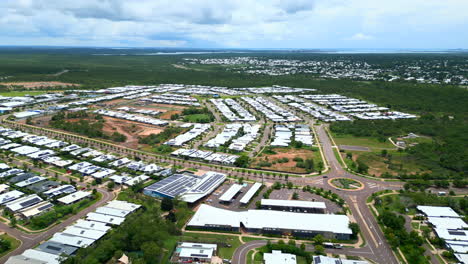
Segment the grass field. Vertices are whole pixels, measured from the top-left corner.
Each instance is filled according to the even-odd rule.
[[[200,120],[210,120],[210,116],[207,114],[193,114],[191,115],[187,115],[183,117],[184,122],[188,122],[195,123],[200,122]]]
[[[332,136],[337,145],[345,145],[358,146],[367,147],[372,150],[391,149],[395,149],[395,146],[392,144],[387,140],[383,142],[379,141],[377,138],[369,137],[357,137],[350,135],[332,133]]]
[[[44,94],[50,92],[62,92],[60,91],[46,91],[40,90],[42,91],[14,91],[4,92],[0,92],[0,96],[11,97],[15,97],[29,95],[31,96]]]
[[[20,246],[20,241],[6,234],[2,234],[4,235],[0,235],[0,239],[10,241],[11,245],[11,248],[8,250],[4,252],[0,253],[0,257],[5,255],[12,251]]]
[[[421,173],[426,171],[430,171],[430,168],[412,156],[411,156],[406,153],[393,150],[389,150],[388,154],[392,156],[383,157],[380,151],[365,152],[361,151],[346,151],[346,153],[352,153],[354,161],[360,161],[364,163],[369,167],[368,174],[371,175],[380,176],[385,173],[395,176],[402,173],[410,174]],[[349,168],[351,165],[351,159],[345,158],[346,154],[342,153],[343,156]]]

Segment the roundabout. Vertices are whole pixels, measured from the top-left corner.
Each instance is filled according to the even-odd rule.
[[[349,191],[359,191],[364,189],[365,187],[364,183],[358,180],[349,178],[345,178],[339,177],[341,178],[332,178],[328,180],[328,184],[337,189]]]

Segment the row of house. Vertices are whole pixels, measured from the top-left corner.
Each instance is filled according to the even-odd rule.
[[[13,138],[19,138],[25,143],[31,145],[24,145],[17,143],[11,143],[11,141],[0,137],[0,149],[7,150],[33,159],[40,160],[48,164],[67,169],[71,171],[76,171],[80,173],[84,176],[91,176],[97,179],[100,179],[111,176],[117,176],[115,168],[126,168],[137,172],[141,172],[149,175],[157,173],[165,169],[155,164],[150,164],[140,161],[134,161],[127,158],[119,158],[113,155],[105,154],[99,151],[89,148],[53,139],[43,136],[32,135],[30,134],[5,128],[0,128],[0,135],[6,135]],[[125,185],[132,185],[138,182],[147,180],[149,176],[143,175],[136,177],[125,177]],[[61,155],[69,155],[90,160],[91,162],[86,161],[78,162],[72,160],[62,159]],[[44,147],[53,149],[42,149]],[[41,179],[36,177],[35,179]],[[100,165],[92,164],[95,163]]]
[[[59,264],[69,256],[73,255],[81,248],[85,248],[92,245],[97,241],[101,239],[110,231],[113,226],[117,226],[123,223],[128,215],[132,213],[142,206],[120,200],[114,200],[107,203],[105,206],[99,207],[93,212],[87,214],[85,219],[80,219],[60,232],[56,233],[48,240],[42,243],[35,248],[26,250],[20,255],[10,257],[5,263],[10,264]]]
[[[178,157],[184,157],[201,160],[211,163],[218,163],[228,165],[233,165],[239,156],[235,155],[221,153],[217,153],[210,151],[206,151],[194,149],[190,149],[180,148],[171,153],[171,155]]]
[[[165,93],[158,95],[152,96],[148,98],[141,99],[141,101],[145,102],[149,102],[161,104],[181,105],[188,106],[192,106],[197,107],[201,106],[201,105],[196,98],[190,96],[171,93]]]
[[[325,107],[307,101],[302,98],[292,95],[286,95],[282,97],[274,97],[294,108],[309,114],[315,118],[326,122],[343,121],[348,121],[352,119],[344,115],[328,109]]]
[[[468,226],[460,215],[451,208],[450,207],[430,206],[417,206],[417,209],[427,217],[426,222],[430,224],[434,229],[434,231],[437,236],[445,241],[446,246],[454,252],[457,259],[462,263],[468,264]]]
[[[181,146],[195,138],[209,130],[211,126],[210,124],[194,124],[193,128],[187,132],[167,141],[164,144],[172,146]]]
[[[54,200],[60,204],[67,205],[73,204],[90,196],[91,192],[77,191],[75,187],[71,185],[63,185],[58,182],[50,180],[44,177],[39,176],[33,173],[27,173],[20,169],[12,168],[6,168],[10,166],[2,166],[0,177],[7,180],[10,185],[6,184],[0,185],[0,205],[5,206],[5,210],[9,211],[15,216],[25,219],[29,219],[33,217],[38,216],[52,209],[55,205],[50,201]],[[28,189],[36,194],[26,195],[23,189]]]
[[[236,101],[234,99],[228,98],[226,99],[210,99],[211,103],[213,103],[222,114],[230,121],[256,121],[256,117],[253,115],[243,107]]]
[[[94,111],[94,113],[106,116],[108,116],[116,118],[138,122],[148,124],[159,126],[165,126],[169,124],[167,121],[150,117],[125,113],[110,110],[100,109],[99,109]]]
[[[258,111],[262,113],[269,119],[274,122],[296,122],[301,121],[301,119],[289,111],[262,97],[241,97],[245,101]]]
[[[383,107],[373,104],[371,104],[365,101],[336,94],[317,94],[315,95],[300,95],[300,97],[313,101],[313,102],[327,107],[334,111],[344,113],[348,113],[352,116],[359,119],[375,120],[380,119],[401,119],[416,118],[416,115],[409,114],[396,111],[390,111],[388,107]]]

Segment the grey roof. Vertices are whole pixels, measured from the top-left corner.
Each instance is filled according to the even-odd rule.
[[[29,189],[37,193],[41,193],[46,191],[52,188],[61,185],[57,182],[53,181],[46,180],[48,181],[39,182],[31,185],[27,187]]]
[[[19,174],[10,179],[9,182],[14,183],[15,183],[26,180],[27,179],[38,175],[34,174],[35,173],[22,173],[20,174]]]
[[[5,263],[6,264],[49,264],[46,262],[41,260],[33,259],[20,255],[16,255],[18,256],[13,256],[8,259]]]

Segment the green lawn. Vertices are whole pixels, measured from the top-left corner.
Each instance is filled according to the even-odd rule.
[[[188,122],[197,123],[201,121],[208,121],[210,120],[210,116],[207,114],[190,114],[192,115],[187,115],[183,117],[184,122]]]
[[[383,142],[379,141],[377,138],[369,137],[356,137],[352,135],[346,134],[340,134],[332,133],[333,138],[336,144],[339,145],[345,145],[358,146],[367,147],[373,150],[389,149],[393,149],[396,147],[393,145],[387,140]]]
[[[20,96],[31,95],[31,96],[44,94],[50,92],[62,92],[60,91],[46,91],[40,90],[42,91],[16,91],[4,92],[0,92],[1,97],[2,96],[11,97],[16,97]]]
[[[8,250],[4,252],[0,253],[0,257],[5,255],[19,247],[21,243],[20,241],[6,234],[2,234],[4,235],[0,235],[0,239],[10,241],[11,245],[11,248]]]

